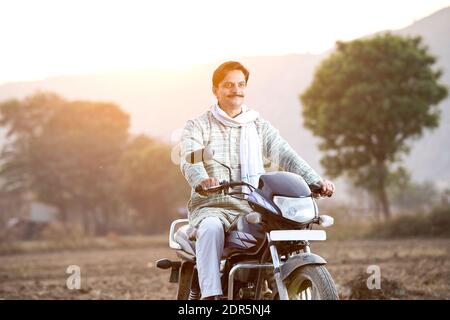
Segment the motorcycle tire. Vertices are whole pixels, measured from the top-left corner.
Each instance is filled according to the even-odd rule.
[[[339,300],[338,293],[334,282],[328,270],[323,265],[308,265],[295,270],[285,281],[288,294],[290,300]]]

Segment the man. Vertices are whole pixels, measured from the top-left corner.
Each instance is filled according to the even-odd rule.
[[[220,181],[229,179],[227,169],[213,161],[209,161],[191,164],[184,160],[187,155],[208,145],[215,151],[214,158],[232,168],[232,179],[246,181],[257,187],[259,175],[264,173],[264,158],[286,170],[301,175],[308,184],[320,183],[322,195],[332,195],[335,187],[330,181],[324,180],[298,155],[270,124],[254,110],[250,109],[244,104],[245,92],[249,76],[248,70],[238,62],[230,61],[222,64],[214,71],[212,90],[217,99],[217,103],[201,116],[187,122],[182,134],[181,145],[181,171],[192,188],[191,198],[188,204],[190,224],[197,228],[196,254],[199,283],[203,299],[212,299],[222,295],[220,276],[220,261],[224,244],[224,233],[238,216],[252,211],[247,203],[221,194],[208,195],[194,192],[196,185],[201,185],[204,190],[218,185]]]

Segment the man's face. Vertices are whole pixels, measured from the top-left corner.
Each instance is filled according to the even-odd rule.
[[[244,101],[245,91],[246,87],[246,83],[245,76],[243,72],[239,70],[233,70],[228,72],[224,78],[217,87],[213,87],[213,92],[218,100],[220,107],[225,108],[229,108],[236,109],[241,107]]]

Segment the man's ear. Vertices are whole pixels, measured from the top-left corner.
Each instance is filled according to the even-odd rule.
[[[215,86],[212,86],[212,90],[213,94],[217,97],[217,89],[219,89]]]

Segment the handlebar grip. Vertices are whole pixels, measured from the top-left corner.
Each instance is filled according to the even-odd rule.
[[[320,193],[322,186],[318,183],[313,183],[315,184],[310,184],[309,187],[311,191],[311,192],[316,193]]]
[[[320,198],[322,196],[321,192],[322,186],[318,183],[313,183],[315,184],[310,184],[309,187],[311,191],[313,194],[317,194]],[[326,196],[329,197],[331,197],[331,195]]]
[[[201,185],[197,185],[194,190],[196,190],[194,191],[198,193],[202,191],[203,191],[203,187]]]
[[[197,185],[194,190],[198,193],[204,192],[208,193],[209,192],[218,192],[222,190],[222,189],[228,185],[228,182],[225,180],[224,180],[220,182],[219,185],[206,189],[204,189],[201,185]]]
[[[310,189],[313,194],[317,194],[318,196],[322,196],[321,189],[322,188],[315,185],[310,185]],[[331,197],[331,195],[329,195],[326,197]]]

